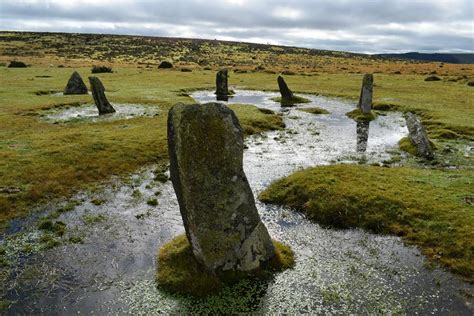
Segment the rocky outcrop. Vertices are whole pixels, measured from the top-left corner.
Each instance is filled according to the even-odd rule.
[[[223,70],[219,70],[216,74],[216,92],[215,92],[218,98],[221,97],[227,97],[231,94],[230,93],[228,89],[228,70],[226,69],[221,69]]]
[[[283,78],[284,77],[278,76],[277,80],[279,88],[281,95],[282,100],[290,100],[294,98],[293,93],[288,87],[286,83]]]
[[[170,160],[170,175],[178,200],[187,236],[196,259],[210,272],[215,273],[228,270],[249,271],[259,268],[261,264],[274,256],[274,248],[266,228],[260,219],[252,192],[243,169],[243,133],[237,118],[232,110],[220,103],[208,103],[191,105],[177,104],[170,110],[168,118],[168,144]]]
[[[363,78],[362,86],[360,94],[360,100],[359,98],[358,108],[363,112],[361,113],[367,114],[371,112],[372,108],[373,86],[373,75],[371,74],[365,74]]]
[[[409,138],[411,142],[415,147],[417,151],[418,156],[428,159],[433,159],[434,157],[433,150],[429,140],[425,129],[417,117],[412,113],[406,113],[405,116],[407,127],[409,131]]]
[[[91,89],[94,100],[99,112],[99,115],[107,114],[116,112],[105,96],[105,90],[103,85],[99,78],[91,76],[89,79],[91,85]]]
[[[89,93],[88,92],[87,87],[83,81],[81,77],[77,71],[74,71],[69,80],[64,90],[64,95],[85,94]]]

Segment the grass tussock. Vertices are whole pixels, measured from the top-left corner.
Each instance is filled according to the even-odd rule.
[[[111,73],[113,72],[112,67],[104,66],[94,65],[91,70],[91,73],[95,74],[100,73]]]
[[[409,153],[410,155],[417,156],[419,155],[416,146],[414,145],[413,144],[409,138],[410,137],[405,137],[401,139],[398,144],[400,149],[405,152]],[[437,149],[436,148],[436,145],[430,140],[429,141],[430,145],[433,150]]]
[[[282,107],[290,107],[295,105],[300,104],[310,103],[312,101],[308,99],[300,96],[294,96],[290,99],[285,99],[281,97],[274,97],[270,99],[278,103],[280,103]]]
[[[245,135],[249,135],[258,134],[270,130],[279,130],[285,128],[285,125],[283,121],[282,117],[276,114],[272,111],[267,111],[260,109],[253,105],[233,104],[229,105],[229,106],[235,113],[239,119],[239,120]]]
[[[234,283],[243,278],[255,278],[264,279],[270,277],[273,273],[293,267],[294,263],[294,255],[291,249],[287,246],[277,241],[273,241],[276,250],[276,254],[261,270],[250,272],[227,272],[217,275],[211,274],[203,269],[197,261],[194,256],[186,235],[180,235],[163,246],[160,250],[158,256],[158,262],[157,281],[160,287],[170,292],[174,293],[190,295],[197,297],[202,297],[213,294],[217,292],[226,286]]]
[[[349,117],[357,121],[361,121],[368,122],[373,120],[377,117],[375,113],[372,111],[369,113],[364,113],[359,109],[358,108],[356,109],[351,111],[345,114]]]
[[[388,168],[354,165],[335,165],[302,170],[273,183],[258,196],[263,202],[285,205],[304,212],[308,217],[324,226],[342,229],[360,227],[376,233],[391,234],[403,237],[405,241],[418,245],[424,254],[472,282],[474,278],[474,217],[473,206],[465,200],[473,196],[472,183],[473,170],[453,171],[423,170],[408,168]]]
[[[303,108],[298,110],[300,110],[308,113],[317,115],[324,114],[329,114],[331,113],[327,110],[322,108],[317,107],[314,107],[310,108]]]

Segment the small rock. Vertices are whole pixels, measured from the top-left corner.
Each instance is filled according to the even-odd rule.
[[[103,66],[96,66],[95,64],[91,70],[92,73],[112,73],[113,71],[111,67]]]
[[[427,77],[423,80],[426,81],[439,81],[442,79],[440,78],[439,77],[435,75],[432,75]]]
[[[11,61],[9,65],[8,64],[8,68],[26,68],[27,66],[24,62],[18,61]]]
[[[167,61],[163,61],[159,64],[158,68],[162,69],[166,69],[173,68],[173,64],[171,62]]]

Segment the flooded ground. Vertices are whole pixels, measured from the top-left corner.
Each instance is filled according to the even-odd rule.
[[[114,103],[113,106],[116,111],[117,112],[103,115],[99,115],[97,107],[93,104],[87,104],[79,106],[60,109],[55,109],[42,112],[42,117],[47,120],[53,122],[66,122],[81,121],[85,120],[94,122],[103,121],[107,121],[133,118],[139,116],[153,116],[159,114],[159,110],[155,107],[147,105],[135,104],[120,104]]]
[[[257,203],[258,210],[272,237],[290,245],[296,254],[296,266],[275,276],[273,280],[263,283],[243,281],[216,296],[200,300],[169,295],[157,289],[154,278],[157,267],[155,258],[158,248],[177,235],[184,232],[176,198],[170,181],[161,184],[160,172],[151,167],[134,175],[127,181],[115,181],[101,193],[93,196],[79,195],[74,198],[73,210],[62,212],[57,219],[67,224],[61,245],[45,250],[41,243],[45,233],[24,222],[15,222],[8,234],[0,238],[0,244],[8,261],[1,274],[3,300],[12,302],[7,314],[69,314],[76,313],[149,315],[153,314],[220,313],[252,312],[258,314],[290,313],[333,314],[439,314],[454,313],[470,315],[473,311],[462,291],[473,288],[449,273],[431,266],[415,247],[407,247],[396,237],[373,235],[360,230],[337,231],[323,228],[309,221],[301,214],[286,208]],[[359,126],[344,115],[355,105],[335,100],[306,95],[313,103],[289,109],[283,109],[270,99],[274,93],[238,90],[230,102],[252,104],[282,113],[287,129],[247,138],[244,156],[244,168],[254,193],[258,194],[272,181],[303,167],[343,162],[380,163],[390,158],[390,152],[407,132],[403,119],[395,112],[379,117],[367,126]],[[192,95],[199,103],[216,100],[212,92],[200,91]],[[331,114],[317,116],[298,109],[320,107],[328,110]],[[44,215],[64,205],[44,206]]]

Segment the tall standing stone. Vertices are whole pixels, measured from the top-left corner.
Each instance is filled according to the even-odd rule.
[[[229,95],[230,94],[228,88],[228,70],[226,69],[221,69],[223,70],[219,70],[216,74],[216,95],[219,97],[225,97]]]
[[[103,85],[99,78],[91,76],[89,79],[91,85],[91,89],[94,100],[99,112],[99,115],[107,114],[116,112],[105,96],[105,90]]]
[[[187,236],[196,259],[210,272],[215,273],[227,270],[249,271],[257,268],[274,255],[275,251],[270,237],[266,228],[260,219],[252,192],[243,169],[243,133],[237,118],[232,110],[220,103],[208,103],[191,105],[177,104],[170,110],[168,118],[168,144],[170,160],[170,175],[178,200]]]
[[[430,142],[425,129],[417,117],[412,113],[406,113],[405,118],[409,132],[409,138],[411,142],[416,148],[418,155],[424,158],[429,159],[433,159],[434,157],[433,150],[430,144]]]
[[[278,76],[277,80],[279,88],[281,94],[281,98],[284,99],[289,100],[293,98],[293,94],[292,92],[288,87],[286,83],[283,78],[284,77]]]
[[[372,107],[373,85],[373,75],[371,74],[364,74],[362,85],[358,107],[363,113],[367,114],[371,112]]]
[[[64,90],[64,95],[83,94],[87,94],[88,92],[87,87],[83,81],[81,77],[77,71],[74,71],[69,80]]]

